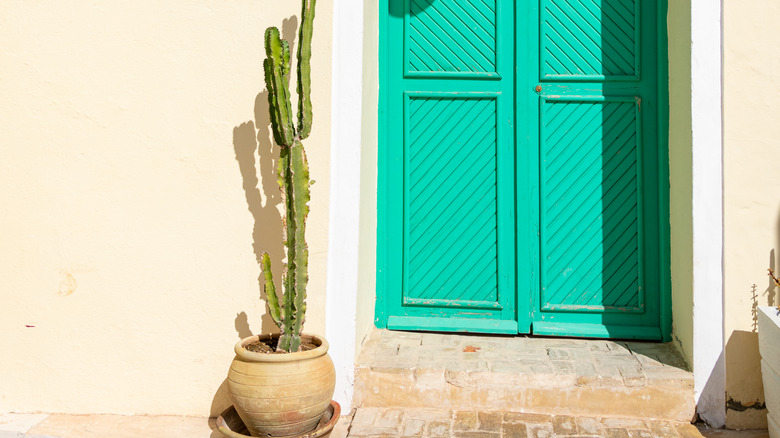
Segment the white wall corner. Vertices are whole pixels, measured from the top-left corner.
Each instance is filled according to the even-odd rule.
[[[702,0],[691,0],[691,63],[692,165],[693,267],[693,367],[697,411],[700,417],[713,427],[723,427],[725,423],[725,381],[724,338],[723,202],[722,55],[722,1]]]
[[[333,0],[332,102],[331,171],[329,233],[326,309],[326,336],[330,344],[330,354],[336,369],[336,386],[334,398],[341,406],[344,413],[348,413],[352,407],[355,362],[356,312],[358,277],[358,251],[360,191],[360,171],[363,51],[363,0]]]

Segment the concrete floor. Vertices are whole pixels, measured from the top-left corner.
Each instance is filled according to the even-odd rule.
[[[429,436],[517,438],[526,437],[643,437],[769,438],[766,431],[735,431],[715,430],[668,422],[638,421],[634,419],[595,419],[591,417],[580,417],[570,421],[571,417],[542,419],[526,413],[525,422],[519,421],[521,417],[497,413],[503,421],[495,422],[496,413],[480,417],[478,413],[474,416],[450,414],[446,435],[435,431],[441,430],[441,412],[421,412],[395,414],[368,409],[356,411],[355,417],[343,416],[330,438],[393,437],[422,437]],[[221,438],[222,434],[215,430],[215,419],[191,417],[160,416],[78,415],[39,414],[0,414],[0,438],[174,438],[178,437],[197,438]]]

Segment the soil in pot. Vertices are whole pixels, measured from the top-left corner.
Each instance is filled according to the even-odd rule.
[[[249,344],[243,347],[250,351],[259,353],[276,354],[288,354],[284,351],[277,351],[277,347],[279,339],[278,335],[271,338],[257,341]],[[304,338],[301,344],[301,351],[306,351],[313,350],[319,346],[308,339]]]

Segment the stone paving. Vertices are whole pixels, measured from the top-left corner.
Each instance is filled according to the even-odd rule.
[[[683,360],[671,344],[583,339],[571,339],[513,336],[484,336],[375,330],[362,349],[357,365],[355,381],[355,406],[363,407],[445,408],[455,410],[470,410],[476,407],[488,411],[517,411],[553,414],[655,418],[676,421],[690,421],[694,414],[693,379]]]
[[[683,422],[676,422],[619,418],[575,417],[560,415],[540,415],[504,412],[455,411],[434,409],[360,408],[353,414],[343,416],[337,424],[330,438],[433,437],[501,437],[505,438],[542,437],[659,437],[685,438],[692,437],[723,438],[769,438],[767,431],[734,431],[702,429],[700,434],[695,427]],[[202,438],[224,438],[215,428],[215,419],[169,416],[74,415],[56,414],[0,414],[0,438]]]
[[[714,431],[700,430],[690,423],[669,421],[611,417],[605,418],[581,416],[532,414],[512,412],[480,411],[465,411],[433,409],[359,408],[352,418],[344,416],[330,438],[532,438],[587,437],[632,438],[636,437],[689,438],[714,437],[727,438],[768,438],[766,431]]]

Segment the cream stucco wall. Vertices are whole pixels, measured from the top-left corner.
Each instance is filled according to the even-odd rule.
[[[279,274],[282,253],[278,190],[270,158],[278,152],[271,145],[262,75],[263,31],[269,25],[283,25],[283,35],[295,37],[300,3],[271,0],[235,1],[197,0],[76,2],[7,0],[0,3],[0,183],[0,334],[0,411],[210,415],[226,404],[222,384],[238,338],[261,330],[265,305],[259,298],[257,253],[269,249]],[[315,119],[311,138],[306,143],[314,185],[307,233],[311,252],[307,331],[323,332],[328,215],[332,5],[326,1],[318,4],[313,53]]]
[[[670,1],[667,18],[669,49],[669,110],[670,210],[672,297],[673,340],[690,365],[693,361],[693,279],[692,275],[693,253],[692,240],[693,236],[692,223],[692,179],[691,92],[691,0]]]
[[[377,208],[378,137],[379,73],[378,69],[379,49],[379,1],[368,0],[364,2],[363,75],[363,117],[361,129],[361,179],[359,259],[358,290],[356,320],[356,356],[360,351],[360,347],[367,338],[374,326],[376,295]]]
[[[725,226],[725,296],[726,384],[727,398],[734,408],[727,409],[727,427],[766,426],[765,409],[754,409],[764,400],[761,385],[754,305],[778,304],[777,292],[766,275],[768,268],[780,269],[780,178],[778,154],[780,147],[780,56],[777,43],[780,39],[780,3],[761,0],[724,1],[724,204]]]

